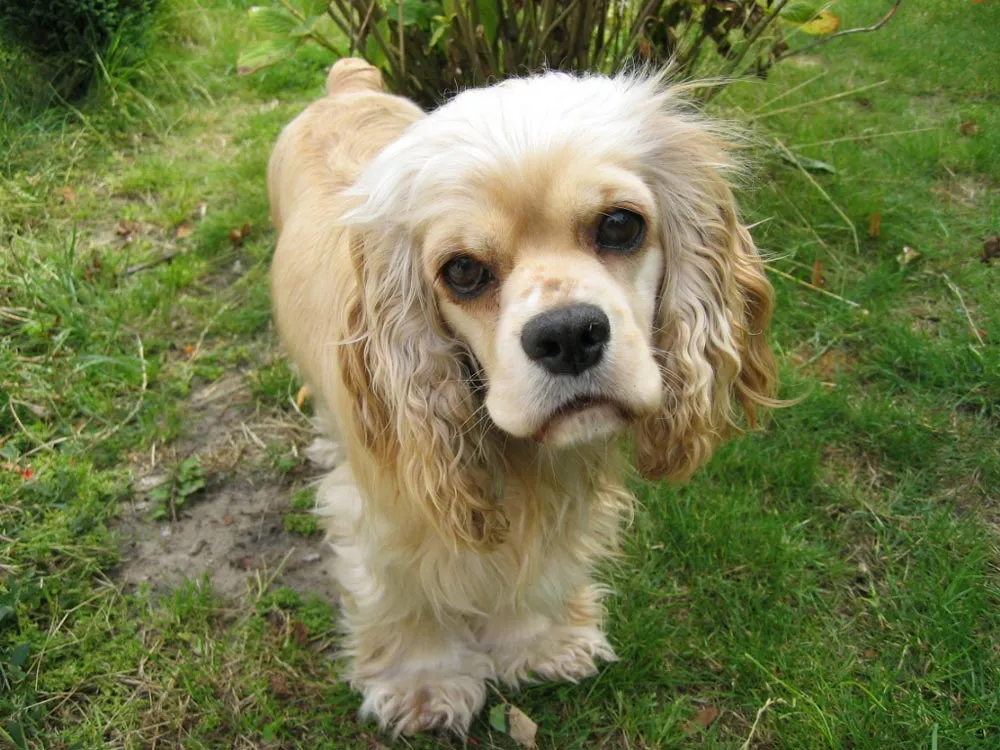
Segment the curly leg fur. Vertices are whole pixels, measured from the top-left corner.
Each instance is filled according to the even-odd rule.
[[[490,619],[480,641],[493,658],[497,677],[515,688],[522,683],[543,680],[562,680],[577,682],[596,673],[598,661],[616,661],[617,657],[601,629],[603,610],[599,602],[599,590],[592,585],[580,590],[570,601],[563,612],[554,617],[534,612],[510,613]]]

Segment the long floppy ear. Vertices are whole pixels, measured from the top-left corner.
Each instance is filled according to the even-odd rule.
[[[342,381],[355,400],[354,427],[381,469],[393,477],[399,492],[396,502],[417,503],[430,522],[454,546],[490,547],[502,538],[507,521],[493,497],[493,484],[481,456],[481,435],[477,434],[476,403],[460,348],[445,329],[428,283],[423,278],[419,266],[420,250],[406,232],[398,228],[385,233],[353,228],[352,254],[358,281],[355,298],[347,300],[350,329],[340,357]]]
[[[684,480],[709,458],[716,446],[739,427],[735,407],[738,402],[751,426],[755,423],[758,405],[774,405],[777,372],[765,335],[773,307],[773,290],[766,277],[762,261],[747,229],[740,223],[734,198],[725,176],[732,166],[726,142],[691,115],[677,112],[669,91],[657,94],[656,149],[647,177],[654,190],[661,214],[660,239],[667,259],[657,315],[655,341],[663,376],[664,393],[661,411],[639,423],[635,435],[636,466],[645,477]]]

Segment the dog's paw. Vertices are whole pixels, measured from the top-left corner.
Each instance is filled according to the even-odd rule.
[[[521,681],[566,681],[575,682],[596,674],[598,661],[617,661],[616,656],[606,637],[596,625],[574,626],[553,626],[530,641],[523,641],[519,644],[507,644],[493,652],[497,676],[506,683],[516,687]]]
[[[391,732],[395,737],[401,734],[410,735],[425,731],[446,730],[465,737],[472,719],[484,705],[486,690],[484,680],[469,676],[458,676],[442,679],[421,681],[416,679],[371,681],[363,687],[364,698],[360,716],[377,720],[383,730]]]

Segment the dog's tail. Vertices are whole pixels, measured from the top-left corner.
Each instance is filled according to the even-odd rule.
[[[369,91],[380,92],[385,90],[381,73],[373,66],[361,59],[352,57],[338,60],[331,68],[327,78],[326,86],[327,94],[332,95],[355,91]]]

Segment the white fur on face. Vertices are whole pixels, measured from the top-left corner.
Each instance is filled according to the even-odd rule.
[[[496,425],[516,437],[533,437],[556,446],[603,438],[626,425],[635,415],[654,411],[660,403],[661,383],[651,343],[656,286],[662,271],[662,253],[645,251],[635,268],[609,268],[591,251],[580,249],[568,253],[551,255],[529,253],[503,282],[500,298],[500,313],[494,332],[492,356],[485,360],[493,366],[486,366],[489,383],[486,406]],[[610,339],[599,364],[578,375],[553,375],[527,356],[521,344],[521,333],[527,323],[540,313],[578,303],[594,304],[606,314],[610,323]],[[561,414],[565,406],[585,400],[595,405]],[[616,257],[610,265],[626,265]]]
[[[474,354],[487,388],[485,406],[493,422],[508,434],[561,446],[602,439],[662,406],[663,382],[653,342],[659,292],[670,253],[663,235],[666,207],[656,204],[654,178],[664,169],[654,148],[662,147],[662,98],[651,80],[570,76],[554,73],[530,79],[511,80],[490,88],[467,91],[414,125],[372,162],[353,191],[366,201],[346,218],[348,223],[391,230],[422,257],[424,282],[437,293],[437,304],[450,328]],[[553,375],[527,357],[520,342],[522,328],[538,313],[576,303],[596,304],[610,320],[611,336],[600,364],[576,376]],[[593,229],[600,215],[621,206],[638,211],[647,221],[645,245],[629,258],[600,253],[593,243]],[[459,253],[485,262],[496,279],[495,288],[473,302],[454,300],[439,279],[442,264]]]

